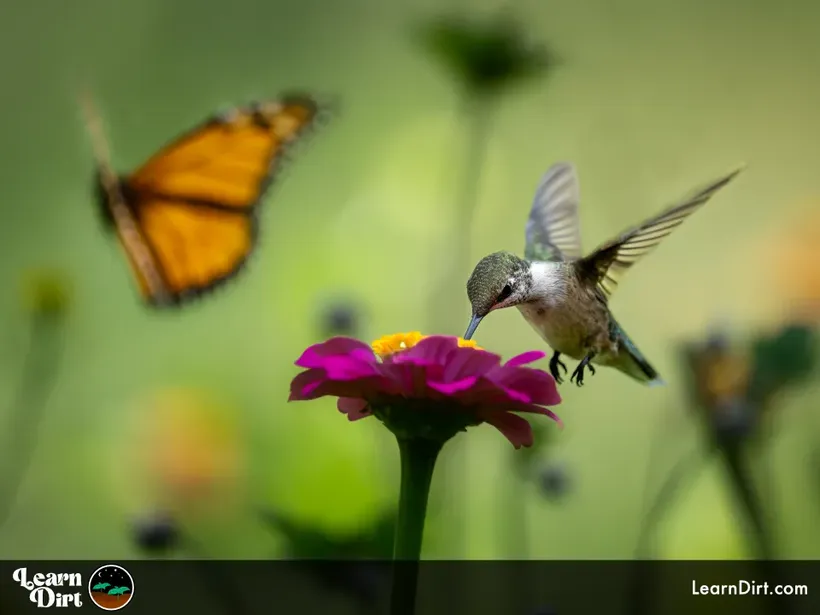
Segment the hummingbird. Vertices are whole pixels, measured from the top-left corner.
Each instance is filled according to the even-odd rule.
[[[690,215],[702,206],[740,172],[742,167],[696,191],[689,197],[603,244],[585,257],[582,253],[578,210],[580,200],[579,183],[574,165],[562,161],[549,168],[538,185],[526,226],[526,244],[523,258],[504,250],[481,258],[467,281],[467,292],[473,314],[463,339],[470,339],[483,319],[492,311],[515,306],[526,320],[554,352],[549,363],[550,372],[559,384],[563,382],[559,368],[568,371],[561,357],[562,353],[579,362],[569,379],[583,387],[585,368],[595,375],[594,365],[613,367],[640,382],[654,387],[665,383],[616,320],[609,308],[609,300],[625,272],[652,250]]]

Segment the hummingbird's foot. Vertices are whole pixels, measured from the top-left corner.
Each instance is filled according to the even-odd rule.
[[[591,374],[594,375],[596,370],[590,363],[595,354],[589,354],[583,358],[578,365],[571,376],[570,381],[574,381],[579,388],[584,385],[584,369],[589,368]]]
[[[554,378],[557,383],[560,384],[563,382],[560,372],[559,367],[563,368],[565,375],[568,370],[566,366],[560,359],[560,352],[555,351],[551,359],[550,358],[549,366],[551,374]]]

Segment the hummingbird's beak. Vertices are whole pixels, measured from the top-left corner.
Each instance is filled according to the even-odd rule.
[[[478,326],[483,318],[473,314],[473,315],[463,338],[464,339],[469,341],[474,334]]]

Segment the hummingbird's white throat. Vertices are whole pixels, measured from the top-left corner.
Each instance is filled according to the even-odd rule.
[[[565,298],[567,285],[566,270],[562,263],[544,262],[532,262],[530,265],[530,273],[532,277],[532,285],[530,291],[530,300],[539,300],[546,301],[550,303],[560,303]]]

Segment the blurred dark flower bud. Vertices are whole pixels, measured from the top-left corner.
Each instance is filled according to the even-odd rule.
[[[569,474],[564,463],[556,462],[551,462],[543,467],[539,473],[538,480],[540,491],[546,499],[556,501],[563,498],[568,492],[571,486]]]
[[[452,74],[474,92],[478,94],[486,94],[500,89],[510,83],[540,73],[553,66],[554,58],[545,47],[528,44],[521,29],[510,20],[497,18],[483,22],[469,22],[459,19],[450,18],[433,20],[422,29],[422,43]]]
[[[178,545],[180,536],[178,527],[174,520],[168,515],[157,513],[136,520],[133,525],[133,538],[137,546],[149,555],[162,556],[174,549]]]
[[[31,272],[25,276],[22,290],[24,306],[28,312],[37,317],[56,318],[63,316],[71,305],[71,290],[67,277],[55,271],[42,270]]]
[[[361,318],[360,310],[351,301],[331,301],[324,305],[320,317],[320,328],[322,333],[322,337],[326,338],[336,336],[357,337],[359,330]]]

